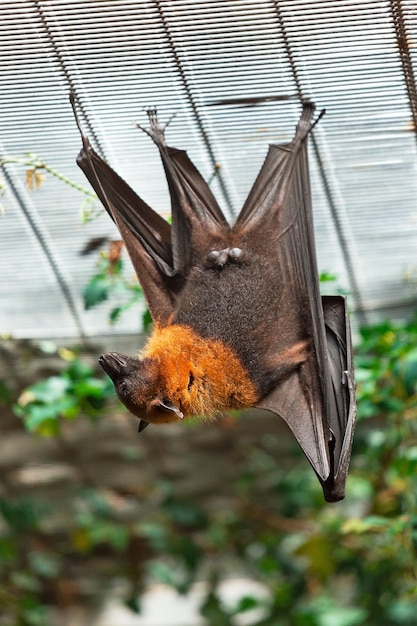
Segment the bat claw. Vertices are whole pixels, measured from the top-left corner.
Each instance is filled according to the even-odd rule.
[[[149,424],[150,423],[142,419],[141,418],[139,422],[138,433],[141,433]]]
[[[176,112],[173,113],[166,123],[162,124],[159,121],[156,107],[150,107],[145,110],[150,124],[150,128],[146,128],[137,123],[136,122],[136,127],[144,132],[153,140],[156,145],[165,145],[165,136],[164,138],[165,131],[168,126],[178,113]]]

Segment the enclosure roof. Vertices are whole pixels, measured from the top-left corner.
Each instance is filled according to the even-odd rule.
[[[81,144],[68,99],[70,89],[76,94],[82,123],[94,146],[151,206],[167,217],[170,211],[167,187],[156,147],[134,124],[145,122],[144,108],[156,104],[162,121],[177,113],[168,130],[169,144],[186,150],[207,179],[213,178],[212,188],[226,214],[231,220],[239,211],[271,144],[290,140],[304,99],[309,98],[328,112],[315,129],[309,147],[317,250],[320,269],[338,276],[334,287],[349,293],[350,305],[360,323],[382,317],[403,317],[416,305],[417,182],[416,165],[417,94],[415,78],[417,11],[415,0],[256,0],[137,0],[72,0],[5,0],[1,1],[0,90],[1,115],[0,142],[4,191],[0,221],[1,235],[0,332],[20,337],[71,337],[109,332],[108,314],[115,301],[85,311],[81,291],[96,270],[97,254],[80,254],[92,238],[117,238],[117,234],[107,214],[83,225],[79,212],[87,196],[42,168],[46,178],[38,190],[30,191],[25,182],[29,152],[38,156],[41,163],[80,185],[89,186],[74,162]],[[116,332],[138,332],[140,312],[134,307],[113,327]],[[126,277],[133,277],[133,270],[126,260]],[[29,182],[37,182],[29,171]]]

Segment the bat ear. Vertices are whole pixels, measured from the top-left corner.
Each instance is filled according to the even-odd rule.
[[[155,407],[160,409],[164,411],[171,412],[175,413],[176,415],[179,419],[183,419],[184,415],[183,414],[177,406],[169,400],[164,398],[165,399],[158,399],[155,403]]]

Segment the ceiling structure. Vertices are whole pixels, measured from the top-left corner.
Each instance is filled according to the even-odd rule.
[[[417,162],[416,155],[417,104],[416,71],[417,39],[417,0],[136,0],[4,0],[0,5],[0,154],[4,189],[0,219],[2,279],[0,283],[0,334],[35,338],[86,337],[109,332],[108,313],[114,303],[106,303],[85,312],[81,292],[95,269],[97,255],[80,255],[90,238],[118,236],[106,214],[84,225],[79,215],[86,195],[45,170],[46,178],[38,190],[30,191],[25,183],[27,153],[35,153],[43,163],[78,185],[89,186],[74,161],[81,144],[68,99],[70,89],[75,93],[82,125],[94,146],[147,203],[167,217],[170,211],[169,197],[157,149],[134,123],[145,124],[145,107],[156,105],[162,121],[177,113],[166,134],[169,144],[186,150],[207,179],[215,175],[211,187],[229,219],[238,214],[266,155],[268,144],[286,142],[292,137],[303,99],[309,98],[327,113],[314,130],[309,147],[317,252],[320,269],[338,276],[334,287],[348,292],[351,308],[359,324],[383,317],[400,317],[415,309],[417,298]],[[114,327],[114,332],[138,332],[141,313],[133,307]],[[127,262],[126,275],[134,274]]]

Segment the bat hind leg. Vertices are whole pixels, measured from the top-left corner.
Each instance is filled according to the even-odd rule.
[[[136,123],[137,128],[138,128],[147,134],[154,142],[158,146],[165,146],[165,131],[168,126],[177,113],[174,113],[164,125],[159,122],[156,108],[150,108],[146,110],[150,126],[146,128]]]
[[[283,352],[267,359],[267,373],[264,378],[262,386],[269,388],[264,391],[269,392],[273,387],[286,378],[297,369],[303,370],[303,365],[308,359],[311,353],[311,342],[308,340],[301,340]]]

